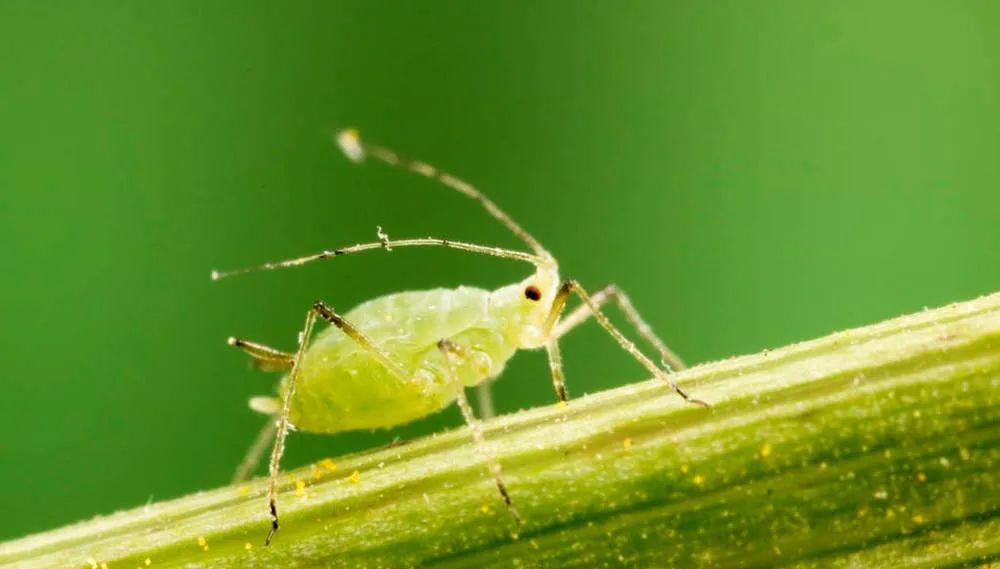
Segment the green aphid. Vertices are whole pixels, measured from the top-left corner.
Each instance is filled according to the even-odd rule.
[[[346,156],[357,163],[369,156],[433,179],[477,202],[532,250],[527,252],[429,237],[392,240],[379,228],[378,240],[248,269],[211,273],[214,280],[251,271],[298,266],[313,261],[369,251],[422,246],[435,246],[531,263],[535,271],[522,281],[491,291],[472,287],[399,292],[371,300],[342,315],[320,300],[308,308],[297,351],[293,354],[232,337],[228,342],[246,351],[260,368],[288,372],[280,384],[279,397],[254,397],[249,401],[252,409],[272,416],[237,471],[236,479],[243,479],[253,470],[270,441],[274,441],[270,458],[268,503],[272,521],[266,544],[278,529],[277,486],[280,460],[289,426],[301,431],[323,433],[394,427],[426,416],[457,402],[510,514],[520,525],[522,521],[502,480],[500,468],[487,450],[480,426],[465,394],[465,387],[479,386],[481,415],[492,415],[488,387],[518,349],[547,349],[554,388],[560,404],[567,400],[558,339],[591,316],[636,360],[688,402],[706,405],[692,398],[674,383],[669,370],[684,368],[680,359],[657,337],[621,291],[613,284],[590,296],[575,280],[560,280],[557,261],[540,243],[476,188],[424,162],[408,160],[387,149],[362,142],[356,129],[340,131],[335,138]],[[660,354],[662,368],[645,355],[609,321],[600,308],[610,300],[616,303],[638,334]],[[562,318],[567,299],[572,293],[580,297],[582,304]],[[333,325],[312,336],[317,316]]]

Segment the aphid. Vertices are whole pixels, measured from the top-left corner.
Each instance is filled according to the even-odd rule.
[[[268,494],[271,527],[265,543],[269,543],[279,527],[277,488],[279,465],[290,426],[306,432],[333,433],[358,429],[387,428],[407,423],[457,403],[511,516],[520,524],[521,519],[504,484],[500,467],[485,444],[483,432],[464,391],[466,387],[479,386],[484,397],[489,382],[496,378],[517,349],[547,349],[553,385],[560,404],[567,400],[558,339],[591,316],[638,362],[688,402],[705,406],[704,402],[692,398],[673,381],[670,371],[684,367],[680,359],[657,337],[623,292],[612,284],[591,296],[576,280],[560,280],[556,259],[535,239],[485,195],[467,183],[424,162],[408,160],[387,149],[363,142],[355,129],[341,131],[335,138],[346,157],[358,163],[369,155],[389,165],[401,167],[434,180],[478,202],[488,213],[528,246],[528,252],[431,237],[393,240],[378,227],[378,240],[248,269],[211,273],[214,280],[254,270],[270,270],[368,251],[433,246],[525,262],[535,269],[525,280],[492,291],[470,287],[402,292],[379,297],[342,314],[323,301],[316,301],[307,311],[295,354],[232,337],[229,343],[246,351],[259,368],[287,372],[279,387],[279,397],[253,397],[249,407],[271,416],[237,471],[236,479],[247,477],[272,439]],[[602,312],[601,306],[614,301],[641,337],[660,354],[662,368],[635,346]],[[566,301],[575,293],[583,302],[563,318]],[[333,325],[313,336],[314,323],[318,317]],[[490,414],[488,397],[481,401],[484,416]]]

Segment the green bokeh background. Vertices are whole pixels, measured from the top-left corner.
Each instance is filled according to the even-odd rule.
[[[1000,289],[1000,2],[504,2],[500,3],[24,2],[0,2],[0,306],[4,404],[0,419],[1,539],[225,483],[263,419],[245,408],[249,395],[270,393],[275,377],[255,372],[223,340],[232,333],[290,349],[309,303],[319,297],[344,310],[375,295],[403,289],[464,284],[492,287],[524,276],[524,266],[445,251],[401,250],[213,283],[209,270],[239,266],[372,239],[379,224],[395,237],[432,235],[509,246],[517,243],[467,201],[414,177],[373,164],[359,167],[338,156],[327,135],[333,126],[358,125],[369,138],[450,169],[488,191],[558,256],[564,273],[596,288],[612,280],[624,288],[665,339],[692,363],[757,351]],[[592,325],[563,344],[572,395],[639,380],[645,374]],[[458,412],[450,410],[401,430],[324,437],[295,434],[290,442],[287,466],[460,425]],[[495,393],[501,411],[549,403],[553,398],[543,355],[529,352],[513,361]]]

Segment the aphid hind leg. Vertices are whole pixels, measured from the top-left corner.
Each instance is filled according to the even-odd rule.
[[[671,373],[666,372],[659,367],[647,356],[613,324],[601,310],[600,306],[590,294],[575,280],[568,280],[563,283],[553,302],[552,312],[546,324],[550,337],[549,346],[553,345],[557,342],[559,337],[557,324],[559,313],[562,309],[569,294],[575,293],[583,302],[585,307],[612,338],[639,363],[655,376],[660,379],[687,402],[705,407],[709,407],[706,402],[693,398],[674,381]],[[569,326],[564,332],[576,325],[571,321]]]
[[[373,358],[381,363],[391,372],[401,377],[405,377],[402,368],[380,349],[364,334],[353,325],[342,317],[332,308],[317,300],[308,311],[303,329],[299,336],[299,345],[281,395],[281,405],[276,424],[276,431],[270,459],[269,470],[268,500],[272,523],[264,545],[269,545],[279,526],[279,520],[277,508],[277,485],[281,459],[289,427],[290,403],[294,395],[299,368],[298,362],[301,362],[309,343],[317,316],[336,326],[363,348],[367,350]]]
[[[597,307],[601,307],[610,301],[614,301],[629,322],[640,336],[659,353],[663,362],[674,370],[680,370],[686,367],[684,363],[655,333],[637,311],[627,295],[614,284],[610,284],[592,296],[592,301]],[[567,315],[559,321],[554,331],[554,337],[560,338],[595,314],[586,303],[577,307]]]
[[[513,503],[502,477],[502,469],[486,443],[481,424],[475,415],[463,388],[458,391],[456,400],[468,427],[472,434],[478,452],[486,461],[489,471],[494,478],[495,483],[508,511],[519,527],[524,523]],[[446,368],[450,381],[454,382],[457,374],[456,367],[457,363],[465,358],[465,348],[446,339],[438,341],[438,347],[444,356],[447,364]]]
[[[297,363],[301,362],[309,342],[318,312],[316,302],[307,312],[304,327],[298,338],[298,347],[294,360],[292,368],[287,377],[281,397],[281,406],[276,424],[276,430],[269,465],[268,501],[271,518],[271,527],[264,544],[268,546],[279,527],[279,519],[277,509],[277,484],[281,458],[284,451],[285,441],[289,426],[289,418],[290,404],[294,395],[299,367]]]

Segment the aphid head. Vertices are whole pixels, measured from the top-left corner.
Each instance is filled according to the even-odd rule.
[[[535,273],[522,281],[499,289],[492,293],[491,304],[494,308],[496,315],[506,322],[507,333],[513,342],[520,348],[538,348],[544,346],[548,338],[546,324],[559,289],[560,283],[557,267],[553,264],[539,267]]]

